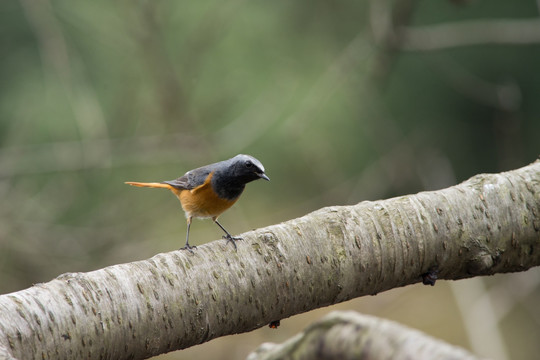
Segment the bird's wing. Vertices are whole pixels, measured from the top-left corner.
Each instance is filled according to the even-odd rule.
[[[179,190],[191,190],[193,187],[189,185],[188,177],[185,175],[183,176],[178,178],[174,180],[168,181],[163,181],[163,183],[168,184]]]
[[[174,180],[162,182],[172,186],[177,189],[182,190],[191,190],[203,184],[212,170],[207,166],[188,171],[187,173],[180,177]]]

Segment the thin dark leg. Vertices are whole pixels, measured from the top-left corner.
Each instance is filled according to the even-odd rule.
[[[187,250],[193,253],[193,252],[192,248],[196,248],[196,246],[190,246],[189,243],[189,235],[191,222],[192,218],[190,216],[187,220],[187,227],[186,242],[184,247],[180,248],[180,250]]]
[[[217,218],[213,218],[213,220],[226,234],[226,235],[222,237],[225,238],[227,241],[227,243],[231,241],[234,247],[236,251],[237,249],[237,247],[235,241],[240,240],[242,240],[242,238],[238,237],[233,237],[217,220]]]

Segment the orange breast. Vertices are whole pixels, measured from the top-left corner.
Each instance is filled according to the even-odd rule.
[[[212,173],[211,173],[203,184],[191,190],[180,190],[174,189],[173,191],[180,201],[183,209],[188,217],[216,217],[232,206],[236,201],[238,199],[230,200],[221,198],[213,191],[211,183]]]

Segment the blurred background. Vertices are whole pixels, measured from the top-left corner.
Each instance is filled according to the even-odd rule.
[[[262,160],[272,181],[250,183],[241,201],[219,219],[234,234],[291,219],[328,205],[351,204],[451,186],[479,173],[512,170],[534,161],[540,153],[540,1],[471,0],[275,1],[186,1],[140,0],[133,1],[3,0],[0,7],[0,293],[14,292],[66,272],[88,271],[114,264],[144,259],[182,246],[187,225],[178,202],[168,191],[132,188],[122,182],[172,180],[190,169],[246,152]],[[439,281],[435,287],[411,286],[360,299],[283,320],[278,330],[263,328],[250,333],[226,337],[155,359],[242,359],[263,342],[282,342],[331,309],[350,309],[392,319],[482,355],[498,359],[534,359],[540,351],[540,272],[538,268],[526,272],[452,282]],[[221,237],[221,230],[209,221],[195,221],[190,236],[195,246]]]

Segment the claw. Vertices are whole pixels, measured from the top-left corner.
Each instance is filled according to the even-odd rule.
[[[191,254],[195,254],[194,253],[192,249],[196,248],[196,246],[191,246],[188,244],[185,245],[185,246],[179,249],[180,250],[188,250]]]
[[[222,238],[227,240],[227,243],[232,242],[233,246],[234,246],[235,250],[237,250],[237,246],[235,242],[235,241],[242,240],[244,239],[240,237],[232,237],[231,235],[227,234],[228,235],[223,235]]]

